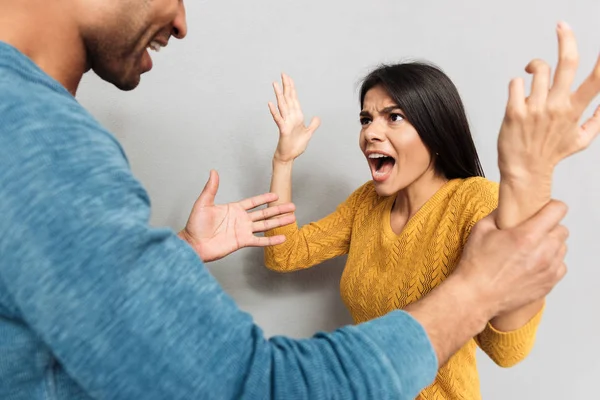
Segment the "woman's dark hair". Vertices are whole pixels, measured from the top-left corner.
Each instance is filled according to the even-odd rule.
[[[382,65],[367,75],[360,88],[360,104],[362,109],[366,92],[377,86],[381,86],[402,110],[407,121],[411,123],[434,158],[436,172],[448,179],[465,178],[476,176],[485,176],[473,141],[462,101],[455,86],[446,74],[434,65],[421,62],[410,62],[391,65]]]

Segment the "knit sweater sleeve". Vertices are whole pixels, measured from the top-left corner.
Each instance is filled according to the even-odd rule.
[[[308,268],[325,261],[348,253],[354,218],[366,196],[372,191],[372,183],[366,183],[349,196],[344,202],[339,205],[335,211],[317,222],[310,223],[299,228],[297,223],[274,229],[266,232],[266,236],[282,235],[286,236],[286,241],[281,245],[266,247],[264,252],[266,268],[280,272],[290,272]]]
[[[250,315],[242,311],[224,291],[192,249],[171,230],[149,225],[150,205],[147,193],[132,175],[114,145],[74,127],[46,131],[42,116],[32,124],[34,132],[2,130],[0,136],[0,296],[0,398],[8,399],[25,384],[44,387],[33,372],[45,365],[44,373],[60,374],[60,382],[72,383],[77,389],[77,398],[126,400],[241,399],[413,399],[435,376],[438,362],[425,330],[409,314],[399,311],[368,323],[319,334],[310,339],[296,340],[278,336],[267,340]],[[33,338],[38,340],[35,352],[23,354],[20,346]],[[10,123],[21,123],[22,118],[14,119]],[[65,120],[74,119],[65,112]]]
[[[534,345],[537,331],[543,313],[543,309],[526,324],[517,330],[506,332],[499,331],[489,322],[486,327],[475,339],[478,345],[496,364],[502,367],[512,367],[527,357]],[[463,246],[465,245],[472,228],[476,223],[494,210],[498,203],[498,184],[481,178],[475,178],[464,192],[465,206],[463,215],[466,222],[463,234]]]
[[[48,77],[16,49],[0,42],[0,266],[0,399],[50,398],[71,399],[153,400],[224,399],[412,399],[434,379],[439,362],[423,327],[406,312],[396,311],[373,321],[300,340],[280,336],[267,339],[248,313],[243,312],[217,282],[195,252],[171,230],[150,225],[151,206],[148,194],[131,172],[121,148],[112,135],[102,128],[63,87]]]

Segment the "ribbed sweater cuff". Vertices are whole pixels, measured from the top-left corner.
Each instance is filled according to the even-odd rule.
[[[482,340],[492,342],[500,347],[506,348],[518,346],[524,342],[529,340],[535,335],[541,320],[545,306],[522,327],[516,330],[507,332],[498,331],[489,321],[484,331],[479,335]]]

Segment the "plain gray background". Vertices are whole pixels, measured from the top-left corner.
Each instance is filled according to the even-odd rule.
[[[574,26],[582,56],[578,84],[594,65],[600,46],[598,23],[600,1],[439,1],[276,0],[232,1],[187,1],[189,36],[183,41],[172,40],[168,48],[153,56],[155,69],[143,78],[139,89],[124,94],[90,74],[84,79],[78,99],[121,140],[135,173],[149,191],[153,204],[152,224],[180,229],[213,167],[222,176],[218,202],[234,201],[268,191],[271,160],[278,133],[266,106],[274,98],[270,84],[284,70],[295,79],[307,119],[318,114],[323,122],[305,154],[295,163],[294,198],[301,224],[325,216],[371,175],[358,148],[358,118],[357,85],[366,72],[379,63],[422,58],[439,64],[457,84],[466,106],[479,152],[488,177],[497,181],[496,141],[511,77],[524,76],[523,68],[533,56],[556,62],[555,23],[562,18]],[[571,231],[568,259],[570,274],[550,296],[535,349],[528,359],[512,369],[500,369],[479,352],[483,398],[487,400],[524,399],[599,399],[597,378],[600,374],[597,306],[600,302],[597,226],[600,221],[600,194],[599,143],[589,149],[564,162],[556,172],[554,196],[567,202],[571,209],[566,221]],[[304,338],[320,330],[330,330],[351,321],[339,297],[339,281],[344,259],[335,260],[306,271],[283,276],[264,269],[261,249],[245,249],[209,267],[228,293],[264,327],[266,335],[283,334]]]

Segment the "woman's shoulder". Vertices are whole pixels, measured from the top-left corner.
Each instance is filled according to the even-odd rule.
[[[475,194],[483,193],[486,194],[486,193],[497,194],[499,189],[499,184],[486,178],[477,176],[464,179],[460,186],[463,191]]]
[[[488,213],[494,210],[498,206],[499,187],[498,183],[482,177],[472,177],[458,180],[456,188],[451,197],[450,202],[451,206],[461,213],[471,214]]]
[[[486,201],[498,204],[497,203],[499,191],[499,184],[483,177],[471,177],[469,178],[461,179],[455,192],[456,199],[465,202],[466,201],[477,199],[482,201]]]
[[[372,180],[370,180],[363,184],[352,193],[348,198],[345,203],[358,211],[359,209],[363,212],[370,210],[377,206],[379,204],[385,201],[386,197],[379,196],[375,190],[375,186]]]

